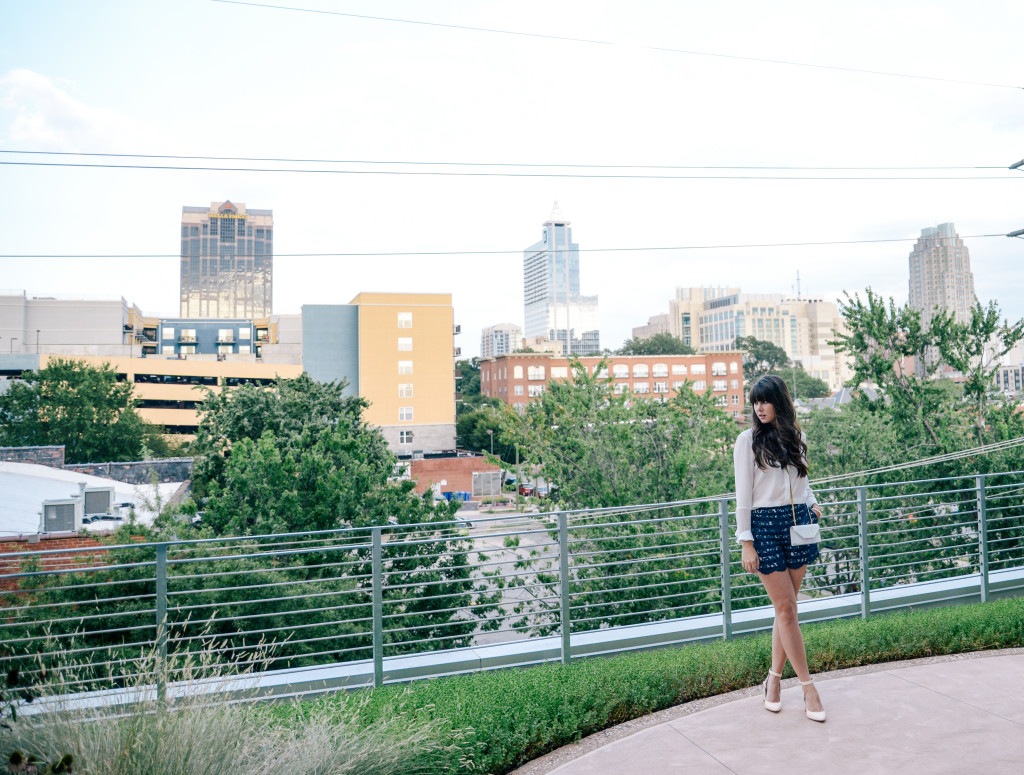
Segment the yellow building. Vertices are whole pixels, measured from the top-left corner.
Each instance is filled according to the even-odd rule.
[[[360,293],[349,303],[357,307],[358,353],[358,393],[370,402],[365,421],[381,428],[391,447],[400,453],[416,450],[450,450],[455,448],[455,383],[453,357],[454,314],[451,294],[407,293]]]
[[[278,377],[295,378],[302,373],[302,365],[232,362],[194,358],[180,359],[144,358],[70,355],[66,356],[41,355],[38,368],[45,368],[50,358],[62,357],[83,362],[95,367],[108,363],[124,379],[133,384],[139,415],[148,422],[163,426],[168,434],[189,436],[194,434],[199,420],[197,407],[204,397],[206,388],[218,393],[224,386],[231,387],[249,383],[269,384]]]

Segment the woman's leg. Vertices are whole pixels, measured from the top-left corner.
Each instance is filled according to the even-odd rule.
[[[797,616],[797,594],[806,566],[798,569],[759,575],[773,605],[775,612],[775,621],[773,625],[773,643],[777,631],[782,654],[788,659],[800,681],[810,681],[810,674],[807,664],[805,648]],[[814,711],[823,710],[816,688],[812,685],[805,686],[805,696],[808,709]],[[775,662],[776,654],[773,647],[773,669],[778,670]]]

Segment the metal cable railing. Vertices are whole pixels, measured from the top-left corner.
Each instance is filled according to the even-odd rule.
[[[38,551],[2,555],[8,572],[0,574],[0,670],[19,668],[27,675],[67,669],[81,688],[115,687],[129,680],[138,661],[154,654],[159,662],[202,655],[222,665],[266,649],[270,667],[295,669],[360,660],[372,660],[375,684],[383,683],[385,658],[559,635],[561,660],[571,659],[573,635],[639,624],[715,615],[725,639],[753,628],[737,625],[736,612],[769,604],[758,579],[743,572],[732,533],[731,497],[718,497],[666,503],[524,515],[474,515],[471,528],[461,520],[271,535]],[[859,602],[860,616],[900,606],[892,591],[927,585],[933,603],[990,598],[994,572],[1024,570],[1024,471],[817,490],[824,512],[820,561],[808,569],[802,598],[850,597]],[[1023,572],[1019,583],[1000,582],[999,594],[1019,594],[1024,588]]]

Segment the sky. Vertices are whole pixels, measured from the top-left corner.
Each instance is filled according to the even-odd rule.
[[[556,200],[581,248],[581,292],[599,295],[602,346],[616,348],[651,316],[666,312],[675,286],[739,286],[744,292],[796,294],[833,301],[869,287],[901,304],[907,300],[908,254],[921,229],[952,221],[969,246],[978,300],[996,300],[1010,319],[1024,318],[1024,242],[999,236],[1024,227],[1024,173],[1005,169],[1024,156],[1024,4],[1017,2],[804,2],[652,0],[279,0],[276,7],[202,0],[161,3],[132,0],[0,0],[0,150],[314,160],[297,162],[213,161],[0,153],[0,161],[315,170],[306,172],[0,165],[0,255],[0,288],[36,295],[128,299],[148,315],[177,316],[180,208],[228,200],[275,212],[274,312],[297,313],[303,304],[346,303],[363,291],[452,293],[463,356],[478,355],[480,329],[499,322],[523,323],[522,250],[537,241]],[[868,240],[903,241],[782,247],[740,246]],[[404,255],[288,257],[289,253],[398,253]],[[42,254],[100,255],[105,258],[27,258]],[[866,167],[960,167],[965,169],[870,170]],[[831,169],[709,169],[814,167]]]

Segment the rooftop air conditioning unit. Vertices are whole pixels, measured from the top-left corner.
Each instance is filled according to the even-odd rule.
[[[84,499],[77,497],[72,498],[44,500],[42,504],[42,519],[41,532],[47,533],[64,532],[76,532],[82,528],[84,517]]]
[[[102,487],[85,487],[84,492],[84,517],[89,518],[113,518],[115,514],[114,489],[112,485]]]

